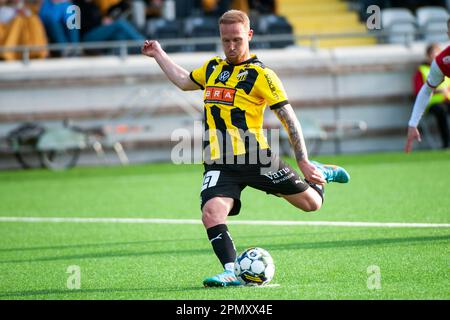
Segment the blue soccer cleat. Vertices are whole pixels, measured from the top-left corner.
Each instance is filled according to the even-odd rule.
[[[331,182],[344,183],[348,183],[350,179],[350,175],[348,173],[344,168],[334,165],[326,165],[319,163],[315,161],[309,161],[313,164],[321,171],[327,183]]]
[[[237,286],[241,285],[240,281],[237,279],[233,271],[227,270],[224,271],[224,272],[211,277],[205,279],[203,282],[204,287],[220,287],[233,286]]]

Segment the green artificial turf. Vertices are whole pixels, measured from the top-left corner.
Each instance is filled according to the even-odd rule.
[[[0,222],[0,299],[287,299],[449,299],[450,228],[391,228],[318,226],[234,225],[229,226],[239,252],[250,246],[262,246],[272,254],[276,267],[273,287],[202,288],[202,279],[222,270],[212,250],[202,225],[182,224],[6,222]],[[0,172],[0,216],[17,217],[91,217],[200,219],[199,196],[203,168],[198,165],[151,164],[130,167],[76,168],[63,172],[51,172],[43,170]],[[243,207],[239,216],[230,218],[230,221],[267,220],[423,223],[450,223],[450,199],[449,195],[450,152],[417,152],[410,155],[398,153],[320,157],[316,160],[342,164],[352,176],[348,185],[327,185],[324,206],[318,213],[303,213],[279,198],[248,188],[242,194]],[[66,270],[73,265],[80,267],[80,289],[69,290],[67,283],[71,276]],[[373,266],[379,268],[380,287],[370,288]]]

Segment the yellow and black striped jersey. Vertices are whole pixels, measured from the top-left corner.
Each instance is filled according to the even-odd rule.
[[[201,67],[192,71],[190,77],[204,92],[204,111],[205,131],[204,156],[212,160],[223,159],[231,152],[236,157],[258,149],[265,149],[269,148],[263,129],[263,118],[265,106],[275,109],[288,104],[287,96],[281,82],[275,73],[260,62],[254,54],[250,59],[237,65],[233,65],[218,57],[212,58]]]

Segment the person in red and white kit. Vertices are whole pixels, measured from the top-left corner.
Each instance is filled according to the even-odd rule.
[[[450,77],[450,46],[448,46],[435,58],[431,64],[430,70],[426,81],[420,90],[416,98],[412,113],[408,125],[408,129],[407,138],[405,146],[405,152],[410,153],[413,148],[413,144],[414,140],[421,141],[421,136],[417,128],[419,123],[426,108],[427,107],[435,89],[445,80],[445,77]],[[450,39],[450,18],[447,22],[448,29],[447,33]]]
[[[450,124],[447,118],[450,110],[450,78],[445,77],[445,79],[435,90],[425,110],[424,114],[428,113],[434,116],[436,120],[438,129],[442,143],[442,149],[447,149],[450,145]],[[422,86],[426,83],[432,62],[440,53],[442,51],[438,43],[430,43],[426,49],[426,60],[419,65],[413,79],[413,87],[415,95],[417,96]]]

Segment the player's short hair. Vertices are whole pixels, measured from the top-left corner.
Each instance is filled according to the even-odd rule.
[[[439,51],[440,49],[440,47],[438,43],[431,43],[427,45],[426,50],[426,55],[429,56],[430,56],[432,52],[436,47]]]
[[[219,19],[219,25],[224,24],[228,24],[241,23],[248,29],[250,29],[250,20],[247,14],[244,12],[240,10],[236,10],[232,9],[234,10],[229,10],[224,13]]]

